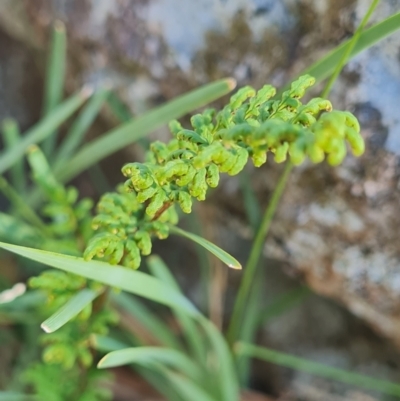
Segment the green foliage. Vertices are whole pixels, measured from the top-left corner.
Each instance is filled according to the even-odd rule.
[[[231,267],[239,267],[240,263],[208,241],[174,227],[178,223],[177,205],[185,213],[191,213],[193,199],[205,200],[208,188],[217,188],[221,172],[236,176],[251,158],[257,168],[265,163],[270,151],[278,164],[287,161],[297,165],[309,160],[317,164],[325,159],[332,165],[340,165],[347,153],[347,143],[355,156],[362,155],[364,148],[357,121],[351,113],[333,110],[328,99],[315,98],[304,104],[301,99],[315,80],[307,74],[301,77],[277,98],[274,87],[267,85],[257,91],[250,87],[240,89],[222,110],[207,109],[191,118],[191,129],[185,129],[177,120],[169,123],[173,138],[169,143],[153,142],[145,163],[130,163],[121,170],[128,180],[113,193],[104,194],[97,206],[97,214],[92,221],[92,200],[80,198],[76,188],[62,186],[64,182],[111,153],[140,138],[157,127],[229,92],[235,86],[232,79],[221,80],[198,89],[131,121],[127,112],[123,113],[124,124],[77,150],[87,130],[107,98],[111,107],[115,109],[115,95],[106,87],[95,93],[72,125],[60,147],[56,150],[57,132],[61,123],[74,113],[92,93],[87,88],[62,102],[66,40],[64,27],[56,22],[49,60],[44,103],[44,119],[24,135],[20,135],[17,124],[10,119],[3,124],[6,148],[0,155],[0,173],[10,169],[12,186],[1,176],[0,189],[11,202],[13,215],[0,213],[0,239],[35,249],[0,243],[0,247],[61,270],[46,271],[28,282],[41,296],[35,304],[48,319],[41,325],[48,334],[41,335],[43,363],[32,364],[23,374],[23,381],[39,400],[70,401],[99,401],[111,399],[111,393],[103,386],[108,377],[92,368],[96,359],[94,338],[100,339],[115,351],[121,348],[121,343],[106,336],[110,326],[117,322],[117,315],[108,303],[109,286],[119,288],[171,307],[181,330],[181,337],[148,308],[126,296],[112,294],[111,299],[151,332],[156,330],[155,339],[167,348],[137,347],[141,339],[134,338],[124,349],[103,358],[102,367],[133,363],[143,366],[138,370],[170,400],[234,401],[239,399],[239,382],[246,384],[246,366],[242,369],[220,331],[183,296],[174,278],[159,258],[151,255],[147,265],[154,276],[96,261],[86,262],[79,257],[84,250],[85,259],[103,258],[110,264],[121,264],[132,269],[139,267],[141,256],[151,254],[153,237],[166,238],[170,232],[190,238],[213,253]],[[237,349],[241,358],[253,356],[341,381],[372,387],[391,394],[399,394],[398,386],[343,372],[243,343]],[[361,34],[362,25],[354,38],[311,69],[319,81],[335,70],[334,81],[350,53],[355,54],[375,40],[397,29],[398,14]],[[268,210],[259,228],[243,285],[244,295],[255,289],[251,286],[260,251],[273,215]],[[238,327],[231,343],[240,338],[250,342],[259,323],[253,320],[260,314],[253,309],[243,321],[240,313],[234,323]],[[22,156],[26,150],[33,175],[34,195],[27,200],[37,206],[40,192],[44,206],[37,212],[26,204],[22,195],[28,194]],[[13,322],[27,323],[30,310],[21,303]],[[247,296],[238,296],[242,307],[253,308]],[[294,302],[292,294],[289,302],[286,298],[275,308],[282,310]],[[8,319],[15,311],[3,305],[2,311]],[[35,144],[42,141],[51,163]],[[240,326],[246,325],[244,337]],[[278,204],[278,195],[272,209]]]
[[[33,172],[33,178],[35,182],[42,191],[48,201],[42,209],[42,214],[52,222],[46,226],[50,229],[50,234],[56,238],[61,238],[65,241],[70,243],[71,253],[79,253],[82,243],[86,243],[87,239],[92,235],[92,231],[90,227],[90,219],[93,202],[87,198],[78,200],[78,192],[76,188],[72,187],[66,188],[57,182],[47,161],[41,150],[36,146],[30,146],[28,153],[28,160]]]
[[[125,194],[120,187],[119,192],[105,195],[99,203],[92,227],[98,234],[91,239],[84,255],[87,260],[97,257],[104,258],[112,264],[120,263],[131,268],[137,268],[140,264],[140,254],[147,255],[151,253],[151,237],[166,238],[169,232],[168,224],[175,225],[178,219],[173,205],[178,204],[184,213],[191,213],[193,199],[205,200],[208,188],[218,187],[220,172],[236,176],[251,158],[255,166],[259,167],[266,162],[268,152],[273,153],[275,162],[282,163],[288,158],[296,165],[303,163],[307,156],[313,163],[320,163],[327,157],[328,164],[339,165],[346,155],[346,141],[354,154],[359,157],[364,151],[364,141],[359,133],[360,129],[357,119],[349,112],[333,111],[330,101],[317,97],[302,105],[300,100],[315,81],[311,76],[306,75],[293,82],[289,90],[284,92],[280,98],[273,99],[276,92],[274,87],[266,85],[257,92],[247,85],[231,97],[230,101],[220,112],[210,108],[191,118],[192,130],[183,128],[178,121],[171,121],[170,130],[174,137],[167,145],[158,141],[151,143],[146,163],[131,163],[124,166],[121,173],[129,179],[124,183]]]
[[[136,268],[140,263],[140,252],[144,255],[150,255],[152,246],[151,239],[151,235],[154,235],[161,239],[168,237],[168,223],[177,224],[178,218],[175,209],[171,207],[156,222],[144,214],[144,205],[138,201],[137,196],[133,193],[126,193],[121,185],[116,193],[109,193],[103,196],[97,207],[98,215],[93,219],[92,228],[99,232],[90,241],[84,255],[87,260],[91,260],[94,256],[101,257],[106,257],[110,264],[116,264],[123,260],[123,264],[129,267]]]
[[[86,374],[82,375],[82,369],[71,369],[67,371],[60,366],[56,366],[47,364],[35,364],[25,371],[22,379],[25,383],[34,388],[37,396],[37,400],[68,401],[74,400],[85,401],[107,401],[112,399],[112,394],[104,385],[110,376],[103,372],[93,369]]]

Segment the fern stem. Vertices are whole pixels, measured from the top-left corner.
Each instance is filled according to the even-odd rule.
[[[371,4],[367,12],[361,22],[359,26],[358,26],[343,55],[336,67],[328,82],[325,87],[320,97],[326,98],[328,97],[333,85],[337,79],[340,73],[347,62],[365,26],[372,14],[375,9],[380,2],[380,0],[374,0]]]
[[[293,167],[292,163],[288,161],[282,174],[273,192],[271,199],[265,212],[263,218],[252,245],[251,251],[245,267],[242,281],[234,307],[230,324],[227,335],[228,342],[231,344],[236,340],[241,322],[246,306],[250,291],[256,271],[264,243],[274,216],[287,183],[289,177]]]

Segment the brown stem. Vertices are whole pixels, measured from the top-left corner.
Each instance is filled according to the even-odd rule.
[[[173,202],[169,201],[165,203],[164,203],[160,209],[159,209],[151,220],[151,221],[155,221],[172,205],[172,203]]]

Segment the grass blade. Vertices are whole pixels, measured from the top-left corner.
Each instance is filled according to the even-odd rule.
[[[107,99],[107,103],[111,111],[119,121],[125,123],[129,121],[133,118],[133,115],[127,106],[123,102],[115,92],[113,91]],[[141,146],[146,151],[149,147],[150,142],[147,138],[143,137],[137,140],[137,144]]]
[[[192,316],[198,316],[199,313],[195,307],[181,294],[154,277],[142,272],[130,270],[121,266],[112,266],[107,263],[98,261],[86,261],[81,258],[25,247],[0,242],[0,247],[16,254],[58,269],[82,276],[110,286],[118,288],[171,307],[179,309]]]
[[[61,170],[65,162],[70,158],[82,141],[86,132],[93,122],[99,113],[103,105],[110,93],[109,87],[103,87],[96,91],[94,94],[84,107],[74,122],[61,144],[54,159],[53,168],[56,172]]]
[[[134,368],[155,388],[166,398],[171,401],[181,401],[181,399],[170,386],[165,377],[162,376],[160,372],[157,372],[148,368],[137,366]],[[110,352],[120,350],[128,347],[127,345],[119,341],[109,337],[97,335],[93,335],[90,340],[93,347],[98,350],[104,352]]]
[[[56,331],[72,319],[77,315],[99,295],[99,292],[88,289],[83,289],[71,298],[67,303],[41,324],[41,328],[47,333],[51,333]]]
[[[264,324],[274,318],[279,316],[283,314],[290,309],[303,302],[306,298],[312,294],[311,290],[307,287],[303,286],[290,291],[289,291],[278,297],[269,305],[260,311],[258,318],[257,326]]]
[[[66,53],[67,39],[64,23],[58,20],[53,24],[51,47],[48,59],[44,93],[44,106],[43,115],[46,116],[50,114],[61,101],[63,95],[66,63]],[[56,131],[52,135],[47,138],[43,145],[44,150],[47,155],[50,155],[55,146],[56,138]]]
[[[244,270],[244,274],[234,306],[232,316],[228,330],[227,337],[230,344],[232,344],[239,338],[246,304],[255,278],[259,261],[264,245],[264,243],[277,208],[284,191],[288,179],[293,166],[290,162],[287,162],[284,170],[273,192],[267,208],[266,209],[251,248],[250,254]]]
[[[199,401],[219,401],[214,398],[203,390],[203,388],[179,374],[168,371],[164,371],[164,373],[169,380],[171,384],[178,392],[184,400]]]
[[[132,364],[138,364],[146,367],[150,367],[157,363],[175,369],[196,380],[201,376],[201,373],[196,365],[185,355],[183,353],[173,349],[146,346],[148,347],[141,347],[127,348],[109,353],[102,358],[98,364],[98,368],[108,368]]]
[[[253,234],[256,233],[262,218],[261,208],[254,191],[251,186],[251,182],[250,177],[248,172],[245,168],[239,176],[239,182],[241,191],[243,196],[245,212],[246,212],[248,222],[249,222],[252,229]]]
[[[260,276],[254,283],[246,309],[246,314],[244,315],[243,326],[241,333],[240,341],[246,343],[253,343],[256,333],[259,327],[270,320],[283,314],[303,301],[311,294],[311,291],[305,286],[287,292],[273,300],[273,302],[260,310],[260,305],[262,305],[261,298],[264,289],[263,285],[264,281]],[[242,385],[247,387],[250,371],[250,358],[244,354],[237,357],[237,366]],[[258,274],[264,273],[260,270]]]
[[[234,80],[229,78],[217,81],[192,91],[173,100],[162,106],[158,107],[142,116],[134,119],[116,128],[105,134],[100,138],[95,140],[84,146],[80,152],[70,160],[65,169],[58,174],[59,179],[63,181],[67,181],[94,164],[119,150],[143,137],[149,133],[173,119],[181,117],[190,111],[203,106],[230,92],[234,88],[236,84]]]
[[[380,0],[373,0],[369,8],[348,44],[342,56],[337,64],[322,93],[320,97],[327,98],[333,86],[344,66],[348,61],[350,55],[355,46],[359,39],[360,35],[363,31],[364,27],[370,18],[373,12],[380,2]]]
[[[176,336],[168,326],[157,316],[136,299],[123,293],[117,294],[119,295],[112,294],[112,298],[115,303],[130,314],[143,325],[160,344],[176,349],[180,349],[182,348]]]
[[[351,52],[350,51],[349,59],[353,57],[377,43],[386,37],[400,29],[400,12],[399,12],[366,30],[361,33],[357,42]],[[316,78],[317,82],[322,80],[330,76],[344,55],[348,46],[352,39],[350,38],[332,51],[327,55],[316,62],[301,73],[300,75],[309,74]]]
[[[32,246],[39,246],[43,239],[41,236],[39,231],[30,225],[27,224],[15,217],[4,213],[0,213],[0,240],[5,240],[12,243],[22,244]]]
[[[9,150],[18,144],[20,139],[20,133],[19,128],[17,122],[13,119],[8,118],[3,120],[2,125],[2,129],[5,146],[7,150]],[[25,176],[24,165],[23,160],[18,160],[11,169],[11,180],[12,184],[21,195],[26,189],[26,181]]]
[[[120,99],[114,91],[113,91],[107,99],[107,103],[109,107],[116,117],[122,122],[129,122],[132,118],[132,114],[128,108]]]
[[[0,175],[9,168],[22,157],[29,146],[40,142],[50,135],[57,128],[78,109],[91,94],[91,90],[85,88],[56,107],[53,112],[39,122],[29,130],[25,134],[21,139],[16,146],[9,150],[0,154]]]
[[[236,375],[232,355],[224,338],[211,321],[200,315],[198,318],[199,323],[201,324],[208,337],[213,349],[214,350],[217,364],[217,372],[215,373],[220,391],[220,401],[239,401],[239,390],[238,379]]]
[[[242,269],[241,264],[232,256],[214,244],[207,240],[203,238],[192,233],[187,232],[179,228],[174,226],[170,226],[170,233],[182,236],[191,240],[202,246],[219,259],[229,267],[235,269]]]
[[[266,348],[244,343],[237,343],[234,350],[239,354],[246,355],[289,368],[295,369],[326,378],[339,381],[345,383],[362,387],[379,391],[383,393],[400,396],[400,385],[392,382],[377,379],[367,376],[336,368],[331,367],[304,359]]]
[[[263,269],[258,269],[246,306],[246,312],[243,317],[243,321],[240,335],[240,339],[242,342],[251,343],[255,340],[258,327],[258,321],[260,310],[260,305],[263,305],[262,296],[265,289],[265,275]],[[244,355],[234,357],[241,387],[248,387],[251,365],[251,358]]]
[[[46,226],[39,216],[36,213],[13,187],[9,185],[7,181],[4,177],[0,176],[0,190],[3,194],[9,201],[17,213],[28,222],[32,225],[39,228],[44,232],[49,232]]]
[[[191,318],[177,310],[174,311],[177,320],[181,327],[190,349],[193,355],[199,363],[203,362],[206,355],[203,338],[200,333],[196,324]],[[179,285],[162,259],[155,255],[152,255],[146,259],[147,264],[151,273],[163,282],[169,285],[177,291],[181,292]]]

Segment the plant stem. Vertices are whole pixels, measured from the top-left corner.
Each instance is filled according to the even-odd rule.
[[[244,271],[244,275],[234,307],[230,323],[227,334],[227,339],[231,346],[238,337],[240,324],[243,318],[243,315],[252,285],[262,250],[264,242],[280,199],[284,190],[293,166],[289,161],[284,171],[281,176],[275,189],[270,202],[265,212],[263,219],[253,243],[249,258]],[[381,0],[373,0],[366,14],[362,20],[349,44],[322,93],[321,97],[327,97],[329,94],[333,85],[347,61],[365,26],[380,1]]]
[[[289,160],[286,164],[284,171],[279,179],[278,183],[273,192],[272,197],[264,214],[262,221],[255,237],[247,263],[244,269],[243,279],[239,291],[234,307],[230,324],[227,335],[228,342],[231,344],[236,340],[242,318],[253,281],[267,233],[268,233],[271,223],[277,209],[280,200],[293,167],[293,166]]]
[[[374,0],[371,4],[367,12],[362,20],[360,24],[357,28],[342,57],[336,67],[328,82],[325,87],[320,97],[326,98],[329,94],[332,88],[332,87],[349,58],[351,54],[353,49],[358,41],[361,34],[366,24],[370,18],[373,12],[377,6],[380,2],[380,0]]]

